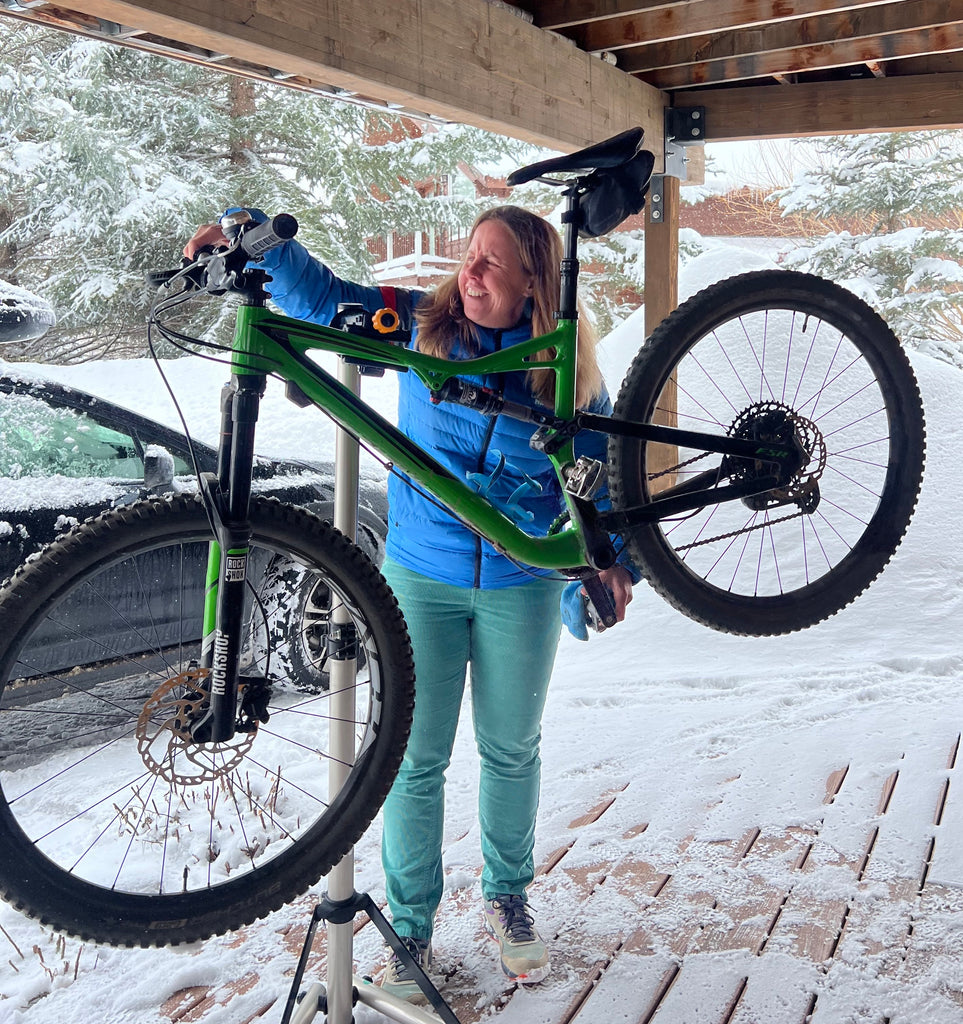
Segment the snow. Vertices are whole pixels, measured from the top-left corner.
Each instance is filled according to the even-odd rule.
[[[724,887],[728,870],[719,858],[692,855],[692,847],[736,838],[750,828],[810,827],[826,812],[824,781],[844,764],[854,765],[844,796],[871,819],[881,783],[901,761],[943,762],[963,719],[959,633],[963,571],[963,522],[954,504],[963,431],[963,373],[944,363],[913,354],[928,417],[928,465],[917,514],[893,562],[867,594],[830,621],[799,635],[762,640],[716,634],[681,616],[649,591],[639,587],[627,622],[583,644],[563,634],[544,724],[542,809],[536,840],[537,862],[572,838],[567,824],[606,792],[620,792],[611,814],[586,828],[570,855],[590,866],[627,849],[673,876],[673,885],[687,895]],[[7,1024],[167,1024],[160,1005],[189,985],[223,990],[231,980],[255,975],[249,987],[224,1009],[203,1019],[235,1024],[278,999],[267,1019],[278,1020],[296,959],[281,934],[290,926],[307,924],[313,902],[304,900],[243,933],[168,951],[96,948],[56,934],[0,906],[0,1018]],[[702,963],[704,984],[675,985],[671,1022],[708,1020],[711,977],[758,973],[766,982],[757,998],[758,1020],[778,1019],[775,1009],[809,986],[833,1023],[887,1018],[894,1024],[959,1024],[963,1011],[946,993],[963,985],[958,960],[934,953],[932,969],[910,985],[880,976],[878,961],[845,942],[830,973],[780,947],[747,965],[745,952],[687,957],[685,971]],[[471,898],[480,857],[473,802],[477,771],[467,713],[449,773],[447,883],[450,892]],[[25,368],[81,386],[177,426],[173,405],[146,360]],[[636,1011],[640,978],[667,965],[669,937],[684,924],[685,903],[637,898],[639,921],[668,944],[650,956],[626,953],[604,977],[611,1021]],[[931,807],[904,806],[902,828],[873,854],[881,886],[861,894],[876,907],[863,936],[890,934],[888,880],[919,876],[921,840],[933,832]],[[316,413],[296,410],[271,386],[259,427],[262,452],[325,459],[333,455],[332,431]],[[217,391],[224,367],[187,358],[165,366],[191,428],[207,441],[217,432]],[[439,922],[434,943],[445,959],[465,956],[464,968],[478,978],[480,1006],[504,988],[493,958],[475,943],[474,912],[451,914]],[[697,259],[683,274],[683,292],[765,261],[757,254],[734,250]],[[553,946],[560,973],[565,973],[565,941],[588,947],[630,895],[601,894],[577,936],[567,931]],[[606,340],[602,353],[612,389],[642,337],[638,313]],[[356,886],[378,898],[383,894],[376,821],[356,850]],[[930,940],[951,950],[963,923],[963,891],[926,922]],[[536,910],[547,934],[573,894],[561,884],[541,889]],[[818,858],[806,881],[815,893],[847,892],[837,867]],[[963,856],[940,825],[946,858],[937,865],[944,884],[963,885]],[[525,1024],[548,992],[519,993],[499,1018]],[[393,380],[365,379],[362,393],[381,410],[393,408]],[[354,947],[362,973],[380,957],[374,929],[364,928]],[[836,852],[859,856],[863,835],[846,828],[844,815],[832,839]],[[382,1020],[367,1007],[357,1008],[358,1024]]]
[[[0,279],[0,306],[15,307],[23,313],[52,321],[52,313],[49,303],[33,293],[27,290]]]

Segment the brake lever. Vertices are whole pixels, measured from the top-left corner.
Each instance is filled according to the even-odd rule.
[[[197,258],[203,256],[212,257],[220,251],[225,251],[211,246],[205,246],[197,250],[194,260],[183,256],[179,268],[166,270],[146,272],[145,279],[148,287],[159,288],[169,286],[174,280],[183,280],[185,291],[204,289],[205,284],[207,261]]]

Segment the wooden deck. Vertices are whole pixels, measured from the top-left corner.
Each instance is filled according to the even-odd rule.
[[[825,795],[815,824],[755,827],[734,839],[712,840],[712,822],[732,806],[752,799],[741,778],[727,780],[716,804],[706,809],[706,827],[652,864],[639,854],[646,822],[628,825],[633,809],[644,805],[644,779],[603,795],[569,824],[570,840],[544,858],[529,895],[535,907],[552,907],[550,940],[556,961],[552,979],[531,989],[491,989],[492,981],[473,977],[465,963],[443,950],[436,962],[440,988],[463,1024],[498,1018],[500,1024],[865,1024],[963,1022],[963,779],[959,779],[960,738],[947,749],[908,751],[884,772],[880,764],[841,764],[825,781]],[[259,1019],[279,1021],[287,992],[240,1015],[227,1010],[258,978],[254,973],[215,993],[201,986],[179,991],[164,1004],[163,1017],[177,1023],[248,1024]],[[273,956],[289,957],[292,973],[311,909],[306,901],[304,923],[284,928]],[[469,886],[454,890],[438,919],[457,919],[478,894]],[[373,926],[360,917],[356,923],[356,951],[376,958],[380,941]],[[324,936],[321,930],[307,975],[323,980]]]

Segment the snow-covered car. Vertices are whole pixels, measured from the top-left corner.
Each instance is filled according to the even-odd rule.
[[[24,559],[72,525],[109,508],[134,501],[143,496],[197,488],[186,435],[132,411],[76,388],[9,372],[0,375],[0,578],[8,577]],[[253,491],[306,507],[327,520],[333,517],[333,468],[331,464],[268,459],[260,456],[255,459]],[[305,650],[292,647],[288,656],[300,660],[305,671],[312,662],[311,651],[323,648],[330,594],[291,594],[293,573],[272,565],[284,614],[311,620],[311,627],[298,628]],[[358,513],[358,543],[377,564],[381,563],[387,529],[387,503],[383,485],[363,480]],[[51,643],[35,654],[37,670],[58,671],[61,667],[86,664],[91,657],[73,646]],[[216,470],[216,449],[194,440],[193,447],[200,471]],[[176,573],[157,566],[159,579],[176,579]],[[138,640],[132,633],[126,654],[133,653]],[[95,630],[100,609],[91,611],[91,628]],[[309,685],[326,686],[326,672]],[[198,544],[197,559],[207,557],[203,546]],[[115,635],[110,642],[116,651],[118,642]],[[281,622],[279,628],[288,629],[291,623]],[[196,594],[199,609],[204,595]]]
[[[55,322],[55,316],[52,307],[40,297],[22,288],[0,280],[0,342],[22,342],[41,337]]]

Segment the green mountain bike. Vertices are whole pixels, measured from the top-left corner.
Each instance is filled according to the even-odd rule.
[[[900,343],[879,317],[851,293],[815,277],[777,271],[746,274],[711,286],[674,311],[645,343],[629,370],[610,418],[574,408],[578,231],[592,234],[584,212],[640,167],[641,129],[579,152],[523,168],[510,181],[549,180],[565,195],[563,283],[556,330],[496,354],[460,362],[440,360],[398,343],[390,315],[347,309],[332,327],[282,317],[269,308],[256,256],[294,236],[297,224],[283,214],[264,224],[240,223],[231,247],[168,274],[152,319],[162,328],[181,303],[196,295],[240,295],[228,386],[221,397],[223,424],[218,472],[201,477],[197,493],[151,498],[102,514],[67,533],[16,572],[0,593],[0,893],[15,906],[56,928],[96,940],[133,946],[185,942],[237,927],[282,906],[317,880],[355,843],[377,813],[401,761],[414,701],[414,669],[403,616],[378,570],[354,542],[308,511],[252,496],[251,473],[258,405],[269,377],[282,381],[296,406],[315,405],[511,559],[589,583],[625,551],[651,586],[681,611],[712,628],[749,635],[777,634],[808,627],[846,606],[882,571],[906,531],[922,481],[924,429],[919,391]],[[532,440],[554,464],[569,509],[546,536],[534,536],[411,440],[310,358],[314,350],[333,352],[364,367],[415,374],[438,398],[531,423]],[[542,349],[557,379],[555,408],[512,405],[476,384],[486,374],[524,372]],[[572,439],[584,429],[609,435],[607,466],[575,459]],[[655,643],[637,617],[619,628]],[[332,737],[348,721],[353,739],[346,749]]]

